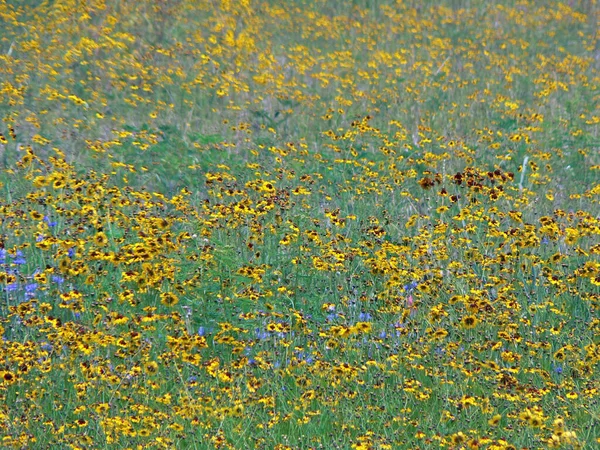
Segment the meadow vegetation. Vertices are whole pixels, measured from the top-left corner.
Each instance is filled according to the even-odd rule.
[[[414,1],[137,0],[68,0],[16,2],[0,0],[0,337],[0,444],[1,448],[214,449],[434,449],[598,448],[600,432],[600,17],[598,1],[468,0]]]

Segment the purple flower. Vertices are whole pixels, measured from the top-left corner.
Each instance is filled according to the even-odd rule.
[[[30,283],[25,286],[25,294],[27,298],[31,298],[35,296],[35,291],[37,290],[38,286],[38,284],[36,283]]]
[[[261,330],[258,328],[255,329],[255,334],[256,338],[260,340],[264,340],[268,338],[270,336],[268,332]]]
[[[41,346],[40,346],[42,350],[49,351],[49,352],[53,350],[53,348],[52,344],[46,342],[42,343]]]
[[[311,365],[314,361],[314,358],[310,355],[303,352],[298,352],[297,357],[299,360],[304,361],[307,365]]]
[[[417,287],[418,283],[419,282],[413,281],[403,287],[404,290],[410,292],[414,290]]]
[[[22,265],[26,263],[26,261],[21,251],[17,251],[16,255],[13,258],[13,263],[17,265]]]
[[[362,321],[369,321],[373,318],[372,317],[370,313],[366,313],[362,312],[359,315],[359,320]]]
[[[57,222],[55,221],[50,221],[52,220],[48,217],[50,216],[45,216],[44,219],[49,226],[52,227],[56,226],[57,224]]]

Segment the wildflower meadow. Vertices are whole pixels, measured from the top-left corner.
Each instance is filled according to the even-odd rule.
[[[289,0],[25,0],[0,2],[0,448],[15,449],[595,449],[600,448],[600,5],[597,0]]]

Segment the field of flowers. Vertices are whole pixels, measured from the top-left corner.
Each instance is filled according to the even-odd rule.
[[[431,449],[595,449],[600,445],[600,6],[596,0],[566,1],[268,0],[85,0],[0,2],[0,447],[23,449]]]

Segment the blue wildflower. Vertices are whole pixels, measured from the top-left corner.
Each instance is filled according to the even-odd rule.
[[[362,321],[369,321],[373,318],[372,317],[370,313],[366,313],[362,312],[359,315],[359,320]]]
[[[45,351],[51,352],[53,349],[53,345],[47,342],[45,342],[41,344],[40,348]]]
[[[260,330],[260,328],[256,328],[255,331],[255,335],[257,339],[262,340],[269,338],[269,333],[263,330]]]
[[[52,221],[48,215],[44,216],[44,220],[48,225],[49,227],[53,227],[57,225],[57,223],[56,221]]]
[[[417,281],[411,281],[411,282],[405,285],[404,285],[403,289],[408,292],[411,292],[417,287],[418,283]]]
[[[38,286],[38,284],[36,283],[30,283],[25,286],[25,294],[27,298],[31,298],[35,296],[35,291],[37,290]]]
[[[16,255],[13,258],[13,263],[17,265],[22,265],[26,263],[26,261],[21,251],[17,251]]]

